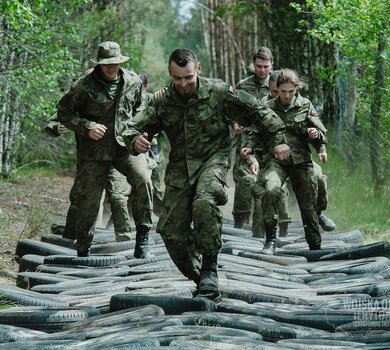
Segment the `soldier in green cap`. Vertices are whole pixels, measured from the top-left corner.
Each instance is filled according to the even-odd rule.
[[[98,45],[97,58],[91,61],[96,65],[93,72],[80,78],[61,99],[57,106],[57,118],[66,127],[74,131],[78,142],[78,165],[75,183],[75,196],[77,201],[78,213],[76,221],[76,247],[79,257],[88,256],[93,237],[91,229],[97,215],[103,190],[106,186],[110,170],[113,167],[126,176],[134,194],[132,206],[134,220],[136,225],[136,242],[134,253],[135,258],[145,258],[151,255],[148,245],[149,232],[152,222],[151,214],[152,210],[152,198],[151,167],[145,154],[134,156],[130,155],[124,144],[121,134],[130,124],[134,115],[143,108],[143,90],[141,81],[136,73],[122,68],[119,65],[127,61],[130,57],[122,56],[119,43],[107,41]]]
[[[284,127],[280,119],[268,108],[259,104],[254,97],[244,91],[236,91],[229,85],[220,80],[200,77],[201,67],[194,53],[188,49],[177,49],[169,56],[168,69],[172,80],[168,86],[156,92],[146,108],[133,119],[133,125],[122,134],[125,143],[132,154],[142,154],[150,149],[152,136],[161,131],[166,131],[171,147],[165,178],[166,187],[161,212],[156,230],[161,234],[169,254],[180,271],[198,286],[195,294],[215,299],[220,297],[218,284],[217,269],[218,253],[222,245],[221,233],[222,227],[222,216],[219,206],[227,203],[226,180],[232,145],[232,137],[230,133],[230,124],[233,119],[244,126],[254,124],[268,136],[270,148],[277,159],[288,159],[291,150],[285,143]]]

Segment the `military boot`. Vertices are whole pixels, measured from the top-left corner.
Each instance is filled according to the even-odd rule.
[[[238,228],[242,229],[244,225],[244,224],[247,220],[247,215],[243,214],[233,214],[234,222],[234,228]]]
[[[140,225],[136,227],[136,242],[134,250],[134,257],[140,259],[144,259],[149,258],[155,256],[150,252],[149,247],[149,233],[150,229],[148,226],[144,225]]]
[[[270,255],[274,255],[275,251],[276,243],[276,235],[277,227],[275,226],[271,226],[273,227],[265,227],[266,235],[266,240],[262,251],[261,254]]]
[[[335,225],[334,221],[327,217],[321,211],[318,215],[318,218],[319,224],[325,232],[326,231],[333,231],[336,227],[336,223]]]
[[[312,250],[321,250],[321,242],[318,242],[314,243],[309,243],[309,249]]]
[[[215,301],[219,300],[220,296],[218,284],[217,267],[217,262],[218,254],[208,255],[204,254],[202,258],[202,264],[200,273],[200,277],[198,285],[198,295],[206,297]]]

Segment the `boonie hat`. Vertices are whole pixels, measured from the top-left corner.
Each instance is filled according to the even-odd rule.
[[[120,46],[118,43],[111,41],[106,41],[99,44],[96,59],[91,59],[91,62],[95,64],[118,64],[123,63],[129,60],[129,57],[121,55],[121,51]]]

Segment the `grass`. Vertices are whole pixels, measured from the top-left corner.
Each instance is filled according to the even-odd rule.
[[[359,162],[354,169],[350,169],[344,159],[335,149],[328,148],[329,162],[323,166],[323,171],[328,177],[329,206],[326,212],[337,223],[339,232],[354,229],[363,231],[366,243],[370,243],[376,241],[388,240],[390,236],[390,184],[388,179],[380,196],[375,194],[371,174],[370,164],[363,161]]]

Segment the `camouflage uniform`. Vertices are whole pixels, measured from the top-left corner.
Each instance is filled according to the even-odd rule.
[[[128,235],[131,231],[131,222],[127,206],[128,198],[130,191],[130,186],[125,177],[113,168],[109,171],[107,186],[105,187],[109,200],[115,232],[118,235]],[[70,205],[66,216],[66,220],[63,238],[76,239],[76,219],[78,214],[76,192],[74,185],[73,184],[69,195]],[[62,133],[71,131],[61,124],[55,116],[49,122],[44,129],[47,134],[53,137],[59,137]]]
[[[254,124],[270,137],[270,148],[285,142],[284,125],[271,110],[259,104],[251,95],[241,91],[234,92],[230,86],[219,80],[198,77],[198,90],[187,100],[176,93],[172,84],[155,93],[154,97],[145,110],[134,118],[134,126],[123,133],[124,142],[134,155],[138,152],[134,149],[135,139],[144,132],[153,135],[161,131],[165,131],[171,146],[170,156],[165,175],[166,188],[163,202],[163,206],[156,231],[161,234],[170,255],[176,265],[183,274],[196,282],[199,282],[200,255],[217,254],[222,244],[221,236],[222,214],[218,206],[226,204],[228,198],[225,190],[227,173],[232,144],[229,125],[232,119],[245,126]]]
[[[59,102],[57,116],[60,122],[75,132],[79,144],[78,151],[78,157],[79,161],[75,183],[77,203],[79,214],[76,221],[76,228],[77,238],[76,247],[79,252],[89,249],[93,238],[90,230],[95,220],[99,207],[102,192],[106,185],[110,170],[113,167],[126,176],[134,194],[132,206],[134,219],[137,230],[149,230],[151,223],[152,195],[151,170],[145,155],[131,156],[126,149],[121,136],[122,131],[128,127],[133,116],[143,105],[143,91],[141,81],[135,73],[121,68],[119,72],[120,78],[118,92],[114,97],[107,83],[101,79],[98,66],[92,73],[81,78],[75,84],[62,98]],[[97,141],[90,138],[88,134],[92,126],[97,123],[105,125],[107,130],[103,138]]]
[[[276,227],[278,218],[277,199],[280,193],[282,186],[288,177],[289,177],[298,202],[304,227],[306,241],[308,242],[310,249],[320,249],[321,243],[316,205],[317,201],[317,182],[314,175],[313,166],[309,144],[312,144],[318,153],[325,152],[326,131],[310,101],[297,93],[290,105],[284,106],[280,103],[279,98],[273,99],[268,102],[267,106],[277,113],[285,124],[287,142],[291,149],[291,154],[289,160],[284,162],[279,162],[273,159],[268,162],[261,177],[259,177],[260,184],[264,189],[264,193],[262,199],[262,206],[264,218],[264,223],[267,235]],[[315,127],[319,133],[318,139],[309,139],[307,133],[308,127]]]
[[[244,128],[242,134],[235,135],[236,152],[235,153],[235,161],[233,169],[233,179],[235,183],[235,187],[233,209],[233,215],[235,223],[235,227],[241,228],[243,223],[249,220],[253,205],[253,199],[250,190],[251,186],[256,182],[256,176],[251,174],[248,166],[246,160],[241,157],[240,152],[241,148],[244,146],[245,134],[246,133],[250,132],[250,128]],[[236,88],[248,92],[259,101],[265,96],[267,95],[269,90],[268,85],[263,85],[255,74],[253,74],[237,83]],[[257,232],[255,228],[255,236],[261,235],[261,232]],[[258,229],[258,224],[254,226]],[[252,219],[257,222],[256,218]]]

